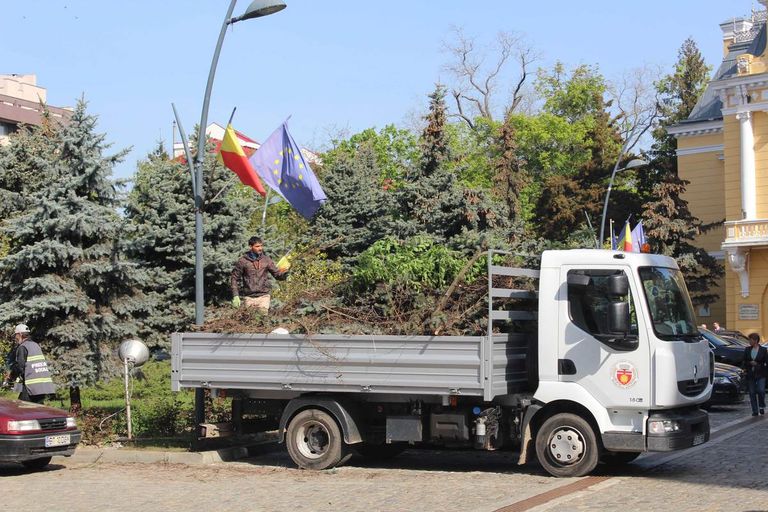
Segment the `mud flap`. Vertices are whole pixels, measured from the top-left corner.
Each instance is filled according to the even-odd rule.
[[[521,443],[520,453],[518,461],[518,465],[523,465],[527,463],[531,460],[533,451],[532,449],[533,441],[531,434],[530,424],[527,424],[524,429],[523,436]]]

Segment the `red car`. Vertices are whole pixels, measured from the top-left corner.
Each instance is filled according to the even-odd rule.
[[[81,439],[81,433],[77,427],[75,419],[62,410],[29,402],[0,398],[0,462],[17,462],[31,469],[41,469],[51,462],[52,455],[71,456]]]

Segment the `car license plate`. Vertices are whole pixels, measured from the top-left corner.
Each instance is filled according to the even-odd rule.
[[[693,445],[694,446],[704,443],[706,437],[704,433],[700,433],[695,435],[692,446]]]
[[[45,437],[45,447],[53,447],[69,445],[71,437],[70,434],[66,434],[62,435],[51,435]]]

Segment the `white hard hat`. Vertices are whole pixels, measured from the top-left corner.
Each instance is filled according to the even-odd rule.
[[[29,333],[30,331],[27,325],[25,324],[17,324],[15,328],[15,334],[24,333]]]

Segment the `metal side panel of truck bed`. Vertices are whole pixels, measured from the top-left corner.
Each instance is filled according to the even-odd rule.
[[[487,400],[525,386],[528,380],[526,360],[528,337],[521,334],[500,334],[491,336],[433,336],[311,335],[186,333],[174,333],[172,337],[172,386],[174,390],[203,387],[272,392],[363,392],[392,394],[451,395],[480,396]]]

